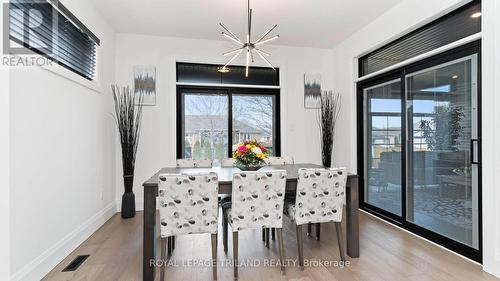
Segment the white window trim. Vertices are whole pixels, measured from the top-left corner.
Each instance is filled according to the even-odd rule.
[[[54,62],[50,65],[38,65],[32,67],[44,69],[50,72],[59,76],[67,79],[98,93],[102,92],[101,78],[100,65],[100,55],[101,49],[99,45],[97,45],[96,53],[95,80],[89,80],[83,77],[71,70]],[[49,60],[43,56],[30,51],[32,53],[27,56],[39,58],[46,60]],[[22,46],[15,42],[14,43],[11,39],[10,43],[18,47]],[[23,57],[18,55],[12,55],[15,57]]]

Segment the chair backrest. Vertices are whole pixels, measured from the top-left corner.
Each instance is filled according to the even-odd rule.
[[[232,158],[225,158],[221,160],[221,166],[224,167],[233,167],[234,165],[235,160]]]
[[[284,156],[280,157],[268,157],[266,160],[267,165],[281,165],[290,164],[294,164],[294,161],[292,157],[287,156]]]
[[[208,159],[177,159],[176,164],[178,168],[211,168],[212,166],[212,160]]]
[[[334,221],[339,223],[342,218],[342,210],[345,199],[345,190],[347,178],[347,170],[343,168],[317,169],[305,169],[301,168],[298,172],[297,192],[296,194],[295,213],[294,217],[297,225],[309,223],[317,223]]]
[[[243,172],[234,174],[233,178],[231,218],[233,231],[250,228],[282,228],[282,222],[284,198],[286,183],[286,170],[276,170],[267,172]]]
[[[160,223],[161,237],[166,237],[179,234],[200,233],[217,233],[218,221],[218,179],[216,173],[209,173],[205,174],[190,175],[180,174],[159,174],[159,181],[158,190],[160,206]]]

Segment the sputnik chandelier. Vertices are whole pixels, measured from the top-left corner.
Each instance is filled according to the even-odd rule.
[[[232,32],[222,23],[219,23],[224,30],[222,33],[223,36],[229,39],[240,46],[239,48],[223,53],[224,56],[233,55],[231,58],[223,67],[219,68],[219,72],[227,72],[230,70],[227,66],[237,58],[241,53],[246,52],[246,67],[245,76],[248,77],[249,72],[249,68],[250,62],[254,63],[254,52],[271,68],[275,71],[275,67],[265,58],[270,56],[270,55],[257,47],[274,40],[280,37],[276,34],[274,37],[266,38],[277,26],[276,24],[269,29],[258,39],[252,43],[251,39],[252,15],[252,10],[250,7],[250,0],[248,0],[247,15],[248,13],[248,31],[245,42],[243,42]]]

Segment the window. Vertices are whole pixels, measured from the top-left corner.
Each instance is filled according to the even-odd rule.
[[[11,42],[19,44],[24,49],[28,49],[47,58],[89,80],[95,80],[96,76],[96,55],[97,47],[100,43],[99,39],[87,28],[65,7],[58,1],[43,1],[11,0],[9,7],[9,35]],[[15,52],[16,48],[10,47],[11,52]]]
[[[279,140],[279,90],[269,89],[212,88],[208,87],[198,87],[178,86],[177,91],[177,158],[207,159],[218,160],[231,157],[233,145],[246,140],[257,140],[267,147],[270,155],[279,155],[280,151]]]
[[[251,67],[249,77],[245,76],[245,66],[236,66],[232,65],[228,66],[230,71],[226,73],[222,73],[217,71],[221,65],[207,64],[185,63],[179,62],[177,65],[177,82],[184,83],[228,84],[254,85],[269,86],[279,86],[279,69],[274,70],[267,67]]]
[[[473,1],[473,2],[422,27],[380,48],[360,58],[359,62],[359,77],[363,76],[383,69],[416,56],[446,45],[481,31],[481,22],[480,17],[481,5],[480,1]]]

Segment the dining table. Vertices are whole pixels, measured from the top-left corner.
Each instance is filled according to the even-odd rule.
[[[147,281],[151,281],[155,279],[155,271],[154,262],[156,259],[156,244],[158,236],[157,229],[156,218],[158,190],[158,179],[160,174],[194,174],[214,172],[218,174],[219,190],[219,194],[232,194],[232,181],[234,173],[243,172],[235,167],[214,167],[209,168],[187,168],[169,167],[161,168],[145,182],[143,183],[144,193],[143,230],[143,280]],[[352,258],[359,258],[359,226],[358,209],[359,205],[358,190],[358,175],[349,173],[347,178],[346,191],[346,202],[345,206],[347,254]],[[285,170],[287,174],[286,193],[295,192],[297,183],[298,172],[300,168],[323,168],[323,166],[309,163],[295,163],[297,164],[273,165],[263,167],[258,171]]]

